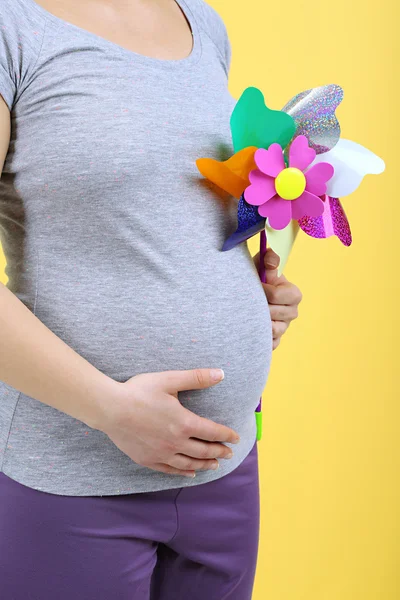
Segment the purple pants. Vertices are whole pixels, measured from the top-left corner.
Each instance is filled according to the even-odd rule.
[[[79,497],[50,494],[27,487],[0,473],[0,599],[14,600],[251,600],[257,560],[259,533],[259,502],[258,451],[256,442],[251,452],[234,471],[215,481],[190,487],[116,496]]]

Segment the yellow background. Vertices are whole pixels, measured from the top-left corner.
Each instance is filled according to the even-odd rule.
[[[384,158],[388,168],[384,175],[367,177],[356,192],[342,201],[352,226],[354,243],[347,249],[335,238],[317,241],[300,233],[284,274],[304,292],[299,319],[292,324],[273,357],[270,377],[263,396],[264,432],[259,447],[261,490],[261,540],[253,600],[396,600],[400,598],[400,499],[399,489],[400,455],[396,436],[399,420],[399,386],[395,377],[400,303],[398,249],[395,239],[399,226],[400,195],[396,183],[400,175],[399,114],[396,81],[399,58],[395,1],[370,2],[357,0],[316,1],[208,0],[223,18],[230,34],[233,51],[230,88],[236,98],[250,84],[262,88],[270,108],[280,109],[295,93],[323,84],[336,83],[345,89],[345,98],[338,111],[343,137],[362,144]],[[248,243],[253,255],[258,251],[258,235]],[[1,254],[0,269],[4,270],[4,258]]]
[[[299,91],[334,82],[344,87],[344,101],[337,111],[343,136],[372,150],[384,159],[388,168],[383,175],[366,177],[357,191],[342,201],[352,227],[353,245],[346,249],[337,238],[315,240],[300,232],[284,274],[304,292],[298,319],[292,324],[274,353],[270,376],[263,395],[264,437],[259,443],[261,491],[261,540],[253,600],[400,600],[400,455],[398,442],[400,389],[394,372],[398,354],[400,296],[397,235],[400,215],[400,197],[397,181],[400,176],[399,101],[395,80],[399,68],[398,35],[398,9],[388,0],[378,2],[339,0],[332,2],[282,0],[208,0],[226,22],[233,50],[230,89],[236,99],[249,84],[263,89],[268,106],[279,109]],[[258,252],[259,235],[248,241],[251,254]]]

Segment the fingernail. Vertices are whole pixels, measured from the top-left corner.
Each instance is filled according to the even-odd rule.
[[[193,475],[189,474],[185,475],[190,478],[194,478],[196,475],[196,473],[191,474]]]
[[[233,440],[234,445],[235,444],[239,443],[240,439],[239,437]]]
[[[217,470],[219,467],[220,466],[218,462],[217,463],[213,463],[210,468],[213,470]]]
[[[224,379],[224,371],[221,369],[212,369],[211,372],[211,378],[215,381],[219,381]]]
[[[233,457],[233,453],[232,452],[228,454],[227,454],[225,458],[227,459],[231,459]]]

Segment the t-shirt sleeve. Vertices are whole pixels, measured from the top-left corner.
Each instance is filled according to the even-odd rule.
[[[10,41],[10,34],[7,27],[2,3],[0,6],[0,92],[10,110],[13,104],[16,93],[16,82],[13,70],[11,51],[13,44],[12,38]]]
[[[0,0],[0,93],[4,99],[10,111],[24,88],[27,84],[40,51],[43,38],[44,28],[43,18],[28,4],[20,0]]]
[[[231,63],[232,53],[231,45],[228,33],[227,28],[222,18],[216,10],[204,0],[190,0],[188,3],[194,12],[199,25],[208,36],[214,44],[221,60],[222,65],[228,77]]]

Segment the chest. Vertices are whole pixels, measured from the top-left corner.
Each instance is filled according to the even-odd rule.
[[[53,60],[39,68],[34,81],[26,91],[16,113],[17,133],[14,148],[15,170],[23,171],[25,167],[57,172],[62,166],[70,171],[91,165],[91,172],[97,169],[106,174],[115,169],[114,165],[129,166],[132,172],[142,171],[154,173],[167,165],[169,170],[179,172],[190,164],[195,169],[195,160],[203,155],[221,160],[228,158],[233,153],[229,120],[235,101],[228,90],[224,73],[218,62],[190,72],[154,72],[128,59],[105,54],[95,48],[80,49],[79,53],[55,53]],[[35,140],[34,153],[30,143]]]
[[[81,3],[68,0],[39,0],[38,5],[56,17],[112,43],[119,45],[127,50],[151,57],[165,59],[182,59],[190,54],[193,44],[192,34],[190,25],[183,11],[175,0],[160,0],[153,2],[131,2],[115,6],[114,3],[106,3],[99,0],[87,0]]]
[[[89,197],[97,197],[96,203],[109,203],[111,198],[131,197],[135,191],[137,203],[162,199],[163,191],[185,195],[193,192],[200,180],[195,160],[202,157],[228,158],[233,152],[229,120],[235,101],[228,90],[225,72],[214,49],[204,46],[202,55],[192,68],[184,69],[153,68],[146,63],[139,62],[128,52],[115,52],[84,37],[60,30],[60,35],[47,41],[37,66],[35,75],[17,105],[14,117],[13,141],[8,159],[10,170],[18,173],[18,187],[23,195],[27,206],[36,206],[38,195],[45,195],[52,202],[65,203],[66,196],[78,203]]]

